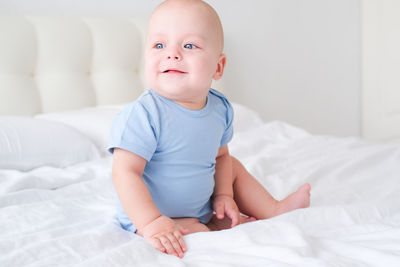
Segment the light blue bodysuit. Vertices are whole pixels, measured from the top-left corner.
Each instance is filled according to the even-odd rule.
[[[210,198],[214,189],[214,177],[216,158],[219,148],[226,145],[232,138],[233,132],[232,124],[233,118],[233,109],[225,96],[211,88],[208,94],[206,106],[200,110],[189,110],[164,97],[149,89],[142,94],[138,99],[124,108],[113,120],[108,150],[112,153],[115,147],[133,152],[147,160],[143,175],[143,179],[149,190],[155,204],[162,214],[171,218],[182,217],[197,217],[201,223],[207,223],[211,219],[213,210]],[[117,198],[117,217],[123,229],[135,232],[136,228],[126,214]]]

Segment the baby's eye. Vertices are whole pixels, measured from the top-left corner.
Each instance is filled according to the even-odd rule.
[[[194,49],[197,48],[196,45],[192,44],[186,44],[185,43],[184,48],[190,49]]]
[[[165,46],[163,44],[159,43],[157,43],[154,47],[157,49],[161,49]]]

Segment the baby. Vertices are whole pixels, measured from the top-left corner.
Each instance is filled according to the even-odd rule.
[[[224,44],[222,27],[218,16],[212,7],[200,0],[167,0],[159,5],[154,11],[149,22],[146,43],[146,78],[151,88],[145,92],[135,101],[127,106],[114,119],[110,137],[109,151],[113,154],[112,178],[118,197],[117,205],[119,222],[124,229],[138,234],[160,251],[181,257],[187,249],[182,235],[203,231],[227,229],[242,223],[269,218],[295,209],[308,207],[310,202],[310,184],[304,184],[295,192],[280,201],[275,200],[246,170],[240,162],[229,154],[228,144],[233,134],[232,124],[233,118],[232,106],[223,94],[210,88],[212,79],[217,80],[222,77],[227,58],[222,52]]]

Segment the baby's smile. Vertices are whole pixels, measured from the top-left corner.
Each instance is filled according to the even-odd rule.
[[[161,73],[176,74],[187,74],[187,72],[182,71],[178,69],[168,69],[164,71]]]

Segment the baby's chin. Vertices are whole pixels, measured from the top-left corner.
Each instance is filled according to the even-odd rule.
[[[164,87],[160,87],[154,86],[156,87],[152,88],[155,92],[162,96],[172,100],[178,100],[188,95],[188,88],[182,88],[175,86],[170,87],[162,86]]]
[[[209,90],[196,88],[180,87],[175,86],[173,87],[167,87],[163,86],[165,87],[159,87],[153,88],[151,89],[160,95],[174,101],[177,101],[190,99],[194,99],[207,95],[208,91]]]

